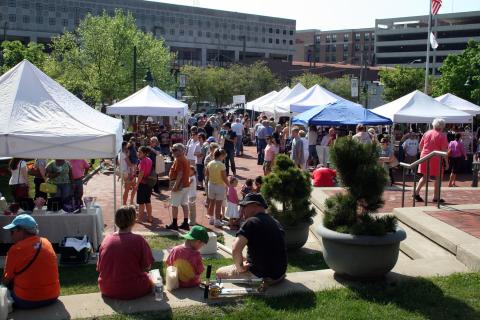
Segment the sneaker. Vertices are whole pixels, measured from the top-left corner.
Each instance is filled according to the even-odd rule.
[[[213,218],[209,218],[209,225],[214,225],[214,219]]]
[[[424,201],[422,197],[420,195],[416,194],[412,197],[418,202],[422,202]]]
[[[436,200],[438,199],[433,199],[432,202],[436,203],[437,202],[441,203],[445,203],[445,200],[444,199]]]
[[[178,225],[173,223],[169,225],[165,225],[167,226],[165,228],[170,230],[174,230],[178,231]]]
[[[215,227],[219,227],[220,228],[224,226],[224,224],[221,220],[215,219],[214,224]]]
[[[178,226],[179,229],[188,230],[190,230],[189,224],[187,222],[183,222],[180,226]]]

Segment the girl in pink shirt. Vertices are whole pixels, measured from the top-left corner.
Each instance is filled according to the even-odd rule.
[[[229,223],[230,229],[237,229],[239,226],[239,220],[240,216],[238,207],[239,201],[238,194],[236,188],[238,184],[238,179],[231,175],[229,179],[229,184],[227,196],[227,210],[225,216],[229,218]]]
[[[267,145],[264,152],[264,162],[263,167],[264,175],[268,175],[272,170],[273,164],[275,157],[275,156],[278,152],[277,146],[275,144],[275,140],[271,137],[267,137]]]

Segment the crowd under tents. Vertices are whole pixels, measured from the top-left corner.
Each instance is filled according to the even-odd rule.
[[[107,108],[107,114],[120,115],[145,116],[158,116],[185,117],[188,113],[188,105],[175,99],[158,88],[147,85],[147,86],[128,97],[108,107]]]
[[[436,98],[435,99],[443,104],[455,109],[458,110],[465,112],[474,116],[480,114],[480,106],[479,106],[461,98],[449,93],[446,94]]]
[[[355,125],[361,123],[365,125],[391,125],[392,121],[385,117],[380,116],[358,104],[342,99],[342,100],[328,104],[315,107],[308,110],[293,117],[292,123],[295,125],[300,125],[307,127],[311,125],[318,126],[328,126]]]
[[[377,114],[390,119],[395,123],[430,123],[436,118],[442,118],[448,123],[472,123],[472,115],[448,106],[417,90],[391,102],[371,110],[372,111]]]
[[[57,83],[28,61],[24,60],[0,77],[0,156],[4,157],[62,159],[107,158],[115,158],[121,148],[122,138],[122,124],[120,120],[110,117],[95,110]]]

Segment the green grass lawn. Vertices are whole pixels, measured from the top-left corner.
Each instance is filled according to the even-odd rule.
[[[480,319],[480,272],[469,274],[457,274],[446,277],[425,278],[409,278],[402,281],[387,284],[383,281],[373,282],[358,282],[353,285],[346,284],[348,288],[270,298],[247,298],[240,302],[223,305],[176,309],[172,312],[106,316],[94,318],[100,320],[143,320],[166,319],[189,319],[194,320],[205,319],[246,319],[250,320],[271,319],[335,319],[362,320],[366,319],[409,320],[455,320],[475,320]]]

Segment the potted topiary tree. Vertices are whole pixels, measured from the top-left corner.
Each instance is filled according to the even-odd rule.
[[[269,213],[281,223],[285,231],[286,245],[288,249],[297,249],[302,247],[308,239],[309,227],[313,223],[312,218],[316,213],[314,209],[310,207],[310,196],[312,187],[308,173],[296,167],[293,161],[286,155],[280,154],[276,158],[272,173],[264,177],[261,192],[265,198],[269,206]]]
[[[389,272],[397,262],[400,242],[406,238],[405,231],[398,227],[396,217],[388,215],[380,216],[374,214],[384,205],[383,194],[387,180],[386,171],[378,161],[378,152],[376,144],[363,145],[348,137],[337,140],[335,145],[330,149],[330,158],[337,171],[338,176],[346,189],[346,193],[338,193],[325,201],[325,207],[323,225],[317,226],[316,232],[322,237],[324,249],[323,255],[327,265],[338,274],[354,277],[373,277],[382,276]]]

